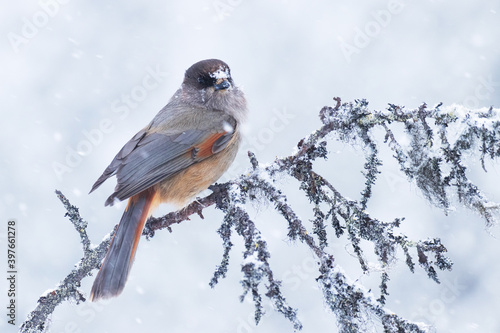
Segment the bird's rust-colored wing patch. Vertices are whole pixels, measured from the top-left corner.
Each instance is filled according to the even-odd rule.
[[[228,133],[225,132],[221,133],[217,133],[209,137],[198,145],[194,146],[195,152],[195,156],[198,158],[206,158],[212,155],[213,155],[213,147],[215,142],[220,138],[227,134]]]

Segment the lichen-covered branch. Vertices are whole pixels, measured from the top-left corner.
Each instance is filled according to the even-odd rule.
[[[187,220],[195,213],[203,218],[203,210],[212,205],[224,214],[218,232],[222,240],[222,257],[209,284],[214,288],[226,275],[232,254],[234,237],[241,237],[245,245],[241,261],[243,291],[240,300],[250,296],[255,305],[255,320],[258,324],[264,314],[263,300],[266,296],[273,304],[275,309],[291,322],[293,329],[300,330],[303,324],[298,320],[299,305],[289,305],[270,261],[271,256],[265,236],[259,229],[260,221],[251,219],[246,209],[251,200],[268,201],[288,228],[288,238],[309,248],[317,260],[318,274],[316,280],[320,286],[326,305],[336,317],[341,332],[366,332],[375,325],[382,326],[385,332],[428,332],[431,328],[423,324],[410,322],[383,307],[389,295],[389,269],[401,256],[412,273],[417,265],[426,272],[430,279],[439,283],[439,270],[451,270],[453,263],[446,255],[447,249],[438,237],[415,241],[398,230],[402,223],[415,223],[402,217],[389,221],[383,221],[369,214],[369,203],[383,165],[380,152],[384,144],[390,149],[403,174],[420,189],[427,199],[446,213],[457,203],[475,211],[491,226],[498,222],[499,205],[489,201],[483,192],[469,179],[465,156],[477,158],[486,172],[485,160],[500,157],[500,110],[491,108],[482,110],[466,110],[459,105],[429,108],[424,104],[413,110],[390,104],[386,111],[370,110],[365,99],[343,104],[335,97],[336,105],[324,107],[320,112],[321,127],[300,141],[292,155],[276,159],[273,163],[261,165],[254,154],[249,152],[251,169],[230,182],[210,186],[213,193],[194,202],[182,210],[148,220],[143,235],[151,239],[157,231]],[[21,332],[41,332],[47,328],[47,318],[57,305],[66,300],[85,301],[84,293],[79,291],[80,281],[99,267],[109,245],[111,235],[95,248],[91,247],[86,232],[86,223],[80,216],[78,211],[61,193],[57,193],[83,243],[83,256],[77,266],[56,288],[41,297],[36,308],[29,316],[21,328]],[[365,179],[364,186],[357,200],[348,198],[335,188],[336,175],[320,174],[315,168],[315,160],[328,158],[328,143],[334,139],[362,147],[366,162],[360,167]],[[328,244],[334,237],[348,240],[363,271],[368,273],[374,265],[366,260],[366,242],[372,243],[380,278],[378,297],[350,278],[335,261],[335,254],[329,252]],[[310,217],[306,218],[299,216],[276,181],[284,176],[296,183],[298,191],[311,206]]]
[[[96,248],[90,250],[90,242],[86,234],[87,222],[80,217],[78,208],[70,204],[69,200],[59,191],[55,192],[63,204],[67,212],[66,214],[80,235],[84,250],[84,257],[77,263],[75,268],[62,280],[56,288],[48,291],[38,299],[38,304],[34,310],[29,314],[26,320],[20,328],[20,332],[45,332],[47,329],[48,318],[59,304],[70,299],[75,300],[77,304],[86,300],[83,293],[79,291],[82,279],[90,275],[92,270],[99,268],[109,246],[111,240],[111,236],[106,237]]]

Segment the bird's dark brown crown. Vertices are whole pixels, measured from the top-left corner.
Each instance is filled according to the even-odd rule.
[[[186,70],[184,79],[183,83],[199,89],[203,89],[214,85],[214,84],[218,79],[223,78],[227,79],[231,84],[233,83],[230,74],[230,69],[228,65],[224,62],[220,60],[216,59],[206,59],[208,60],[203,60],[196,63]]]

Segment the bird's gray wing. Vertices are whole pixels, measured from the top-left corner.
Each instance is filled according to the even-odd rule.
[[[233,136],[236,123],[232,118],[232,127],[230,131],[222,125],[218,128],[212,130],[190,129],[179,133],[166,135],[158,133],[150,133],[147,128],[140,131],[128,142],[123,147],[93,186],[91,192],[99,186],[107,179],[113,175],[117,175],[117,184],[114,193],[106,200],[106,205],[112,205],[115,199],[123,200],[143,191],[157,183],[194,164],[223,150],[227,145]]]

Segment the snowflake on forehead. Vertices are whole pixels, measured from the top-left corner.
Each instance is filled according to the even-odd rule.
[[[229,68],[225,67],[219,67],[219,69],[218,69],[212,73],[210,73],[210,77],[217,79],[226,79],[230,77]]]

